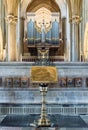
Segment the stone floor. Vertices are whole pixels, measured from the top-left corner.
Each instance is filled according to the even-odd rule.
[[[0,130],[88,130],[88,128],[79,127],[81,128],[77,127],[78,128],[74,127],[69,127],[57,128],[51,127],[53,128],[42,128],[28,127],[20,127],[22,126],[18,127],[10,127],[12,126],[8,127],[4,126],[0,126]],[[83,121],[88,125],[88,115],[83,115],[81,116],[80,116]],[[0,116],[0,122],[4,121],[2,120],[7,118],[4,118],[7,116]],[[76,119],[76,118],[75,117],[75,119]],[[74,122],[73,121],[73,123],[74,123]]]

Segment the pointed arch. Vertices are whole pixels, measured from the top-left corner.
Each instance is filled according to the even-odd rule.
[[[55,1],[56,0],[37,0],[39,1],[35,0],[37,1],[33,0],[30,2],[32,3],[29,3],[27,7],[26,12],[34,12],[38,10],[39,8],[44,7],[51,11],[52,12],[60,12],[60,11],[59,7]]]

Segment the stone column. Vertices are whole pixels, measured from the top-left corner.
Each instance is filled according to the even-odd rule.
[[[4,55],[3,55],[6,42],[6,38],[5,27],[5,10],[4,5],[2,0],[0,0],[0,61],[3,61],[4,57]]]
[[[67,61],[68,60],[67,55],[67,45],[66,38],[67,40],[66,35],[66,18],[62,18],[62,38],[64,45],[64,61]]]
[[[0,61],[2,61],[2,53],[3,47],[3,43],[2,30],[2,1],[0,0]]]
[[[80,52],[81,48],[80,45],[81,47],[80,31],[81,31],[80,28],[81,14],[82,4],[82,0],[67,0],[69,11],[69,18],[71,30],[71,36],[70,34],[71,38],[70,41],[72,42],[70,44],[72,45],[70,46],[71,54],[70,52],[71,58],[70,56],[71,61],[75,62],[80,61]]]
[[[16,61],[16,25],[17,17],[15,17],[15,16],[10,14],[10,15],[7,16],[8,32],[8,50],[7,48],[8,52],[8,61]]]
[[[17,56],[17,60],[20,61],[22,60],[23,49],[23,45],[24,31],[24,19],[25,18],[21,17],[21,3],[19,3],[18,10],[18,24],[17,28],[18,26],[17,39],[17,53],[18,51]]]
[[[70,22],[72,23],[70,23],[71,33],[71,49],[70,47],[71,51],[71,55],[70,53],[71,57],[71,61],[76,62],[76,61],[80,61],[80,40],[79,35],[80,37],[79,32],[79,28],[80,20],[80,16],[78,16],[74,15],[74,17],[73,15]]]
[[[72,61],[72,23],[70,21],[70,61]]]

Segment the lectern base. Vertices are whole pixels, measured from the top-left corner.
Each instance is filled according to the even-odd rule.
[[[50,127],[51,125],[50,120],[47,118],[40,118],[38,121],[38,127]]]

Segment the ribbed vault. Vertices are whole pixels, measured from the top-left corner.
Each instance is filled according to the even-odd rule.
[[[67,0],[67,2],[69,10],[69,15],[70,19],[71,17],[76,15],[77,16],[81,16],[81,12],[82,4],[82,0]]]
[[[28,6],[26,10],[26,12],[34,12],[41,8],[41,7],[45,7],[46,8],[52,12],[60,12],[60,8],[59,7],[55,1],[56,0],[37,0],[39,1],[35,0],[32,0],[30,4]]]
[[[12,14],[17,15],[18,2],[19,4],[20,0],[19,0],[6,0],[2,1],[4,2],[7,13],[8,14]]]

